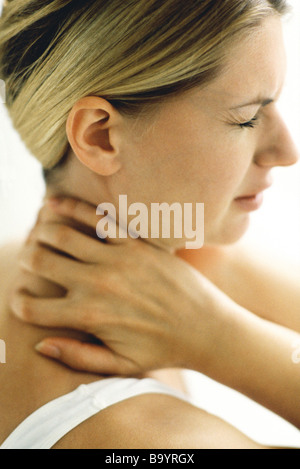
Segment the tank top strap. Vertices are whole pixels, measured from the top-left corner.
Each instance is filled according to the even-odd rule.
[[[0,447],[0,449],[50,449],[64,436],[76,427],[94,415],[107,408],[113,405],[136,396],[148,394],[160,394],[169,395],[185,401],[189,401],[185,395],[153,379],[117,378],[111,378],[98,381],[85,385],[81,385],[72,392],[56,399],[48,403],[36,411],[27,418],[16,428]]]

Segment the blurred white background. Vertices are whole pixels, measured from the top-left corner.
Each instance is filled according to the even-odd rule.
[[[253,214],[251,227],[244,240],[256,246],[263,251],[288,262],[300,266],[300,163],[290,168],[280,168],[273,170],[274,178],[274,186],[265,193],[265,201],[261,210]],[[300,29],[300,0],[290,0],[289,4],[293,7],[292,13],[284,21],[284,28],[288,65],[286,83],[278,105],[295,142],[300,152]]]
[[[0,217],[1,221],[0,244],[23,237],[33,223],[44,193],[44,186],[39,165],[28,152],[13,129],[7,116],[5,107],[0,103]],[[292,168],[275,170],[275,184],[267,193],[263,208],[253,216],[251,228],[243,241],[269,255],[283,261],[300,265],[300,164]],[[223,418],[236,426],[257,441],[271,445],[300,446],[300,434],[293,427],[259,406],[237,393],[221,386],[194,372],[187,372],[186,376],[191,385],[196,400],[202,408]],[[283,115],[300,150],[300,0],[291,0],[290,3],[293,7],[293,13],[285,22],[285,34],[288,57],[288,74],[285,88],[279,104]]]

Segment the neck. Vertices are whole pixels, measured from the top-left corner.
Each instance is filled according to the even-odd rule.
[[[69,197],[85,201],[96,207],[102,203],[110,203],[115,207],[117,220],[113,220],[117,226],[122,218],[123,211],[120,207],[120,203],[119,196],[123,194],[122,187],[128,188],[126,181],[128,178],[124,175],[119,173],[113,176],[105,177],[98,175],[85,166],[75,157],[70,157],[53,180],[55,181],[47,186],[46,197]],[[174,255],[177,249],[170,244],[163,242],[159,239],[150,239],[147,242]],[[127,226],[135,216],[126,214]],[[52,221],[62,221],[67,224],[70,224],[70,220],[58,218]],[[95,236],[96,234],[96,226],[95,228]]]
[[[95,206],[103,202],[113,202],[113,198],[109,188],[109,178],[98,175],[85,166],[75,157],[69,157],[61,169],[57,170],[57,173],[50,184],[47,184],[46,197],[71,197],[85,201]]]

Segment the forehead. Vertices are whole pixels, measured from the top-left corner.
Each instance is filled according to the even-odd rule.
[[[237,41],[235,42],[227,53],[226,65],[222,73],[204,89],[202,95],[211,102],[222,103],[230,105],[230,107],[239,106],[243,101],[254,100],[260,97],[263,99],[275,99],[280,92],[284,82],[286,71],[286,60],[282,30],[282,25],[280,17],[275,15],[264,20],[261,25],[244,35]]]

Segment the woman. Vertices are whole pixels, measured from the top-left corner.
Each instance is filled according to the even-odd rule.
[[[241,237],[249,224],[249,212],[260,207],[262,191],[270,185],[270,169],[295,164],[298,155],[275,105],[283,84],[285,63],[280,16],[286,10],[284,1],[243,1],[163,2],[136,0],[127,5],[119,1],[82,3],[73,1],[42,3],[25,0],[7,3],[1,23],[1,74],[8,88],[7,105],[14,124],[27,145],[46,170],[47,196],[72,196],[95,206],[108,201],[118,208],[118,195],[127,194],[129,205],[138,201],[148,206],[158,201],[182,204],[204,202],[206,211],[205,230],[207,244],[231,244]],[[1,414],[3,418],[0,437],[4,447],[105,448],[209,448],[261,448],[232,427],[192,406],[183,396],[155,381],[131,379],[100,379],[91,373],[75,372],[35,354],[32,347],[46,337],[57,335],[92,343],[96,336],[112,349],[101,347],[102,373],[140,374],[141,370],[165,366],[182,366],[195,368],[251,396],[298,426],[300,418],[291,405],[300,392],[293,362],[286,361],[291,342],[300,337],[297,333],[260,319],[233,302],[191,267],[173,255],[174,251],[183,247],[186,239],[173,237],[116,243],[119,263],[114,265],[109,253],[99,276],[98,261],[104,262],[105,251],[84,217],[90,213],[85,205],[83,214],[70,220],[69,212],[44,210],[38,225],[21,256],[26,272],[17,278],[22,291],[12,299],[12,309],[29,322],[32,317],[53,330],[23,324],[13,318],[7,305],[8,291],[15,285],[10,276],[17,272],[17,264],[12,255],[1,261],[8,281],[3,283],[1,333],[7,345],[7,363],[1,375]],[[120,311],[120,303],[138,315],[126,319],[130,338],[140,319],[141,328],[154,332],[143,336],[138,355],[126,355],[126,336],[118,340],[115,327],[98,328],[99,286],[106,301],[105,311]],[[276,368],[265,369],[260,359],[253,359],[253,349],[276,360]],[[73,320],[57,309],[64,299],[69,306]],[[143,310],[156,315],[154,326],[149,327]],[[36,303],[45,310],[45,317],[33,315]],[[140,263],[141,255],[153,269],[150,275]],[[98,344],[86,345],[88,353],[99,353]],[[76,259],[87,262],[89,267],[78,270]],[[164,322],[162,313],[169,309],[173,319]],[[49,304],[58,314],[47,318]],[[225,346],[227,360],[221,360],[219,352]],[[132,271],[135,289],[126,280]],[[241,340],[244,346],[244,354],[238,358]],[[153,335],[158,354],[152,354]],[[282,380],[288,385],[283,399]],[[170,378],[162,373],[159,378],[169,382]],[[82,298],[86,299],[82,317]],[[279,348],[273,352],[275,338]],[[112,316],[110,326],[118,323]],[[63,260],[57,251],[66,253]]]

